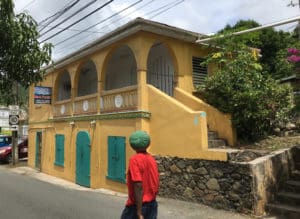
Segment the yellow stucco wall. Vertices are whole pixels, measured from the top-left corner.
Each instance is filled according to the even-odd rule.
[[[115,182],[106,178],[108,167],[108,150],[107,152],[108,144],[108,136],[122,136],[126,137],[126,164],[128,163],[129,157],[135,153],[131,148],[128,141],[130,134],[134,131],[139,129],[140,123],[140,119],[126,119],[122,120],[98,120],[94,126],[90,124],[91,120],[83,121],[75,121],[72,126],[67,122],[60,122],[50,123],[46,126],[36,124],[31,126],[29,134],[29,142],[31,143],[29,149],[29,158],[28,162],[29,166],[35,167],[35,144],[34,146],[37,131],[41,131],[43,136],[42,141],[42,154],[41,171],[70,181],[75,182],[76,162],[76,137],[79,131],[87,131],[89,134],[91,142],[91,165],[90,169],[91,173],[91,188],[103,188],[110,189],[121,192],[126,192],[126,186],[122,183]],[[63,168],[54,164],[55,158],[55,134],[63,134],[65,137],[65,143],[64,147],[65,149],[64,164]]]
[[[207,120],[208,126],[210,131],[215,131],[217,132],[219,137],[226,139],[229,145],[235,145],[236,141],[236,135],[231,121],[231,117],[229,114],[225,114],[221,112],[215,108],[201,100],[201,99],[195,97],[189,93],[184,91],[179,88],[175,88],[174,91],[174,98],[189,107],[193,110],[198,111],[203,111],[207,113]]]
[[[150,151],[154,154],[157,154],[165,156],[175,156],[189,158],[200,158],[212,160],[226,160],[227,156],[226,152],[221,152],[215,153],[208,151],[206,112],[202,111],[194,111],[172,98],[150,85],[148,85],[149,105],[149,111],[151,112],[150,127],[150,133],[152,140],[152,144],[153,146]]]
[[[42,141],[41,170],[46,173],[75,182],[76,162],[76,136],[79,131],[87,131],[91,139],[91,188],[104,188],[122,192],[126,191],[125,184],[112,181],[107,179],[107,136],[126,136],[126,164],[134,151],[129,147],[128,137],[133,131],[141,129],[149,132],[152,140],[149,150],[152,154],[219,160],[227,160],[226,151],[207,150],[207,112],[192,109],[146,84],[147,62],[148,55],[152,45],[157,42],[161,42],[168,48],[174,63],[177,86],[186,92],[190,93],[194,90],[192,80],[192,56],[202,56],[206,53],[201,46],[150,33],[139,32],[121,40],[78,60],[59,68],[54,68],[46,75],[45,80],[37,85],[52,87],[53,91],[52,101],[56,102],[56,84],[59,74],[67,70],[70,75],[72,85],[71,94],[71,103],[75,100],[76,96],[78,76],[80,67],[89,59],[93,61],[97,69],[98,81],[97,100],[99,100],[105,81],[105,70],[109,57],[116,48],[123,45],[128,45],[134,54],[137,63],[138,97],[138,110],[151,113],[150,119],[146,118],[115,119],[109,120],[99,118],[100,108],[98,101],[97,108],[97,115],[90,115],[86,116],[80,115],[71,118],[53,118],[53,105],[37,105],[33,104],[34,94],[34,86],[30,86],[29,121],[29,154],[28,163],[31,167],[35,167],[36,137],[36,132],[42,132]],[[55,155],[55,134],[65,134],[65,154],[64,167],[54,165]],[[91,126],[90,122],[96,120],[95,126]],[[70,121],[74,121],[74,125],[70,126]]]

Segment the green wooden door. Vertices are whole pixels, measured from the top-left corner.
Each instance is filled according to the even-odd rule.
[[[90,137],[88,132],[84,131],[80,131],[77,135],[76,140],[76,183],[83,186],[88,187],[90,187]]]

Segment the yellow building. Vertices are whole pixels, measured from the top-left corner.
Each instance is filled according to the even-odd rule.
[[[44,81],[39,84],[30,88],[29,129],[29,153],[28,164],[48,174],[63,178],[81,185],[94,188],[103,188],[126,192],[125,180],[126,166],[129,158],[134,152],[130,147],[128,140],[130,134],[136,130],[145,130],[151,135],[150,153],[163,156],[176,156],[186,158],[195,158],[213,160],[227,160],[227,151],[208,148],[208,130],[215,131],[231,145],[236,141],[229,115],[224,114],[192,95],[196,85],[210,72],[210,68],[201,67],[200,63],[208,52],[207,47],[194,43],[200,34],[139,18],[108,34],[77,52],[61,60],[47,68],[47,73]]]

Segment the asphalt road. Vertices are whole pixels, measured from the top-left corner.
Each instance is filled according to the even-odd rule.
[[[96,193],[95,192],[71,190],[62,187],[37,180],[27,176],[15,174],[0,168],[0,218],[15,219],[72,219],[102,219],[112,219],[119,218],[124,205],[124,200],[114,196]]]
[[[5,165],[0,165],[0,219],[119,219],[126,200],[126,194],[116,194],[112,192],[106,192],[102,190],[95,190],[79,186],[75,184],[40,172],[25,166],[23,167],[9,168]],[[218,219],[222,218],[239,219],[249,219],[253,217],[239,214],[238,213],[214,209],[204,205],[193,203],[158,197],[158,219],[168,219],[172,218],[181,219]]]

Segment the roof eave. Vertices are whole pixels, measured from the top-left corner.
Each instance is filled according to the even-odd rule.
[[[194,43],[202,34],[185,30],[179,28],[148,20],[142,18],[138,18],[122,26],[107,34],[96,40],[76,51],[50,65],[45,68],[47,72],[60,68],[70,63],[78,60],[83,57],[93,53],[98,50],[108,46],[129,36],[141,31],[144,31],[153,33],[184,41]]]

